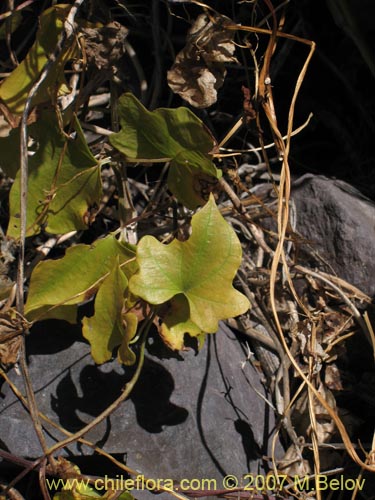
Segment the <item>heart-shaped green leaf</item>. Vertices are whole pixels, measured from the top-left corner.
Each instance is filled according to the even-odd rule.
[[[241,262],[241,246],[235,233],[221,215],[211,194],[209,202],[192,218],[192,234],[188,241],[182,242],[175,240],[166,246],[150,235],[142,238],[137,247],[137,259],[140,269],[130,280],[129,285],[131,292],[152,304],[162,304],[179,294],[183,294],[188,301],[190,313],[189,318],[202,332],[212,333],[218,330],[218,321],[244,313],[249,307],[249,300],[242,294],[233,288],[232,281]]]
[[[125,292],[127,287],[128,281],[125,275],[120,268],[117,261],[114,268],[104,280],[100,287],[95,299],[95,312],[94,316],[83,319],[83,336],[91,343],[91,355],[96,363],[101,364],[111,359],[114,348],[121,344],[125,336],[125,331],[122,319],[122,315],[125,299]],[[122,349],[128,348],[128,342]],[[125,354],[129,354],[126,350]],[[128,359],[127,355],[124,359]]]
[[[27,237],[40,232],[40,228],[43,224],[46,230],[53,234],[65,233],[74,230],[87,229],[87,223],[84,216],[92,205],[99,205],[101,194],[100,166],[90,152],[78,121],[75,119],[75,138],[67,139],[59,128],[55,114],[47,111],[31,128],[30,132],[38,145],[35,154],[29,158],[29,170],[27,208]],[[20,172],[18,172],[10,194],[10,219],[7,235],[18,239],[20,232],[20,220],[19,216],[20,198]]]
[[[210,154],[214,147],[215,141],[203,124],[189,109],[182,107],[175,109],[168,109],[162,108],[149,112],[131,93],[126,93],[119,99],[118,108],[121,127],[120,132],[111,135],[109,139],[112,145],[126,156],[128,161],[171,161],[168,183],[169,188],[183,204],[192,209],[204,204],[207,199],[204,194],[199,183],[200,176],[208,178],[211,182],[220,177],[221,173],[213,164]]]
[[[80,244],[69,248],[63,258],[56,260],[50,260],[39,263],[34,270],[31,277],[29,292],[25,309],[26,316],[29,320],[40,319],[46,317],[64,317],[63,312],[66,307],[71,313],[72,305],[78,304],[91,297],[95,293],[112,270],[118,258],[122,270],[128,278],[138,269],[135,260],[135,251],[133,247],[127,244],[120,243],[112,234],[105,238],[98,240],[91,245]]]
[[[40,27],[37,33],[36,40],[26,57],[8,77],[4,80],[0,86],[0,97],[6,104],[12,113],[21,114],[25,104],[26,99],[30,91],[32,86],[38,78],[49,57],[55,50],[58,38],[63,29],[63,25],[68,12],[71,7],[70,5],[56,5],[44,11],[40,18]],[[47,77],[40,86],[37,93],[32,101],[32,106],[51,100],[51,94],[63,86],[67,89],[63,72],[66,62],[74,56],[74,49],[75,39],[73,38],[72,42],[65,45],[63,50],[50,68]]]

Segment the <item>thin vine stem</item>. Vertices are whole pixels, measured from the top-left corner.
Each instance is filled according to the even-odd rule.
[[[83,4],[84,0],[76,0],[68,14],[54,52],[50,57],[44,67],[39,77],[31,88],[26,99],[22,115],[20,127],[20,235],[20,243],[17,274],[16,307],[19,314],[23,317],[24,311],[24,292],[23,288],[25,273],[25,247],[27,227],[27,195],[28,173],[28,139],[27,122],[32,106],[32,101],[37,92],[47,77],[57,59],[61,53],[65,44],[74,35],[74,20],[80,6]],[[26,359],[25,336],[23,335],[19,353],[20,365],[25,384],[27,398],[29,402],[29,408],[35,431],[43,451],[46,455],[47,447],[40,419],[34,392],[32,386]]]
[[[143,367],[144,362],[145,346],[148,334],[156,313],[153,310],[148,316],[141,328],[140,335],[141,340],[140,343],[140,348],[138,365],[134,374],[130,381],[126,384],[120,396],[99,415],[93,420],[81,429],[48,449],[46,454],[51,455],[60,449],[70,444],[83,436],[112,414],[128,397],[137,383]]]

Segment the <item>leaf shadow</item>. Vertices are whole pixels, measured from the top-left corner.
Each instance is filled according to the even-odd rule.
[[[71,432],[75,432],[83,427],[86,423],[79,417],[79,411],[95,418],[118,397],[127,381],[130,380],[133,370],[126,368],[122,374],[113,370],[104,374],[99,367],[92,365],[86,365],[79,374],[79,387],[75,384],[71,370],[61,379],[56,388],[55,395],[51,394],[51,407],[58,417],[61,425]],[[172,375],[160,364],[146,357],[143,369],[139,380],[130,396],[129,400],[133,403],[138,425],[149,433],[159,433],[163,431],[163,427],[178,425],[184,422],[188,416],[188,412],[185,408],[175,405],[171,400],[175,385]],[[111,425],[110,421],[107,421],[107,427]],[[102,437],[100,444],[104,445]]]
[[[51,355],[67,349],[73,345],[81,336],[81,327],[78,325],[73,325],[65,321],[59,320],[51,319],[37,322],[33,325],[31,335],[26,337],[27,356],[36,355]]]

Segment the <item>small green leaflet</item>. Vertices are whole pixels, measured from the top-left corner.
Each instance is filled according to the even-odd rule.
[[[110,135],[109,140],[114,147],[124,154],[129,162],[151,162],[170,161],[170,167],[168,177],[168,187],[182,203],[190,209],[194,209],[206,203],[205,194],[207,184],[215,185],[215,180],[221,177],[221,171],[217,169],[212,161],[211,153],[215,145],[215,141],[212,136],[195,114],[185,107],[174,109],[161,108],[151,112],[146,109],[130,92],[119,98],[118,109],[121,127],[120,132]]]
[[[184,327],[194,335],[217,332],[219,320],[243,314],[249,307],[249,300],[231,285],[241,261],[242,252],[240,243],[235,233],[221,215],[211,194],[208,202],[192,219],[192,235],[186,242],[175,240],[166,246],[150,235],[143,237],[137,247],[137,261],[139,265],[139,272],[130,278],[129,287],[132,293],[139,296],[151,304],[163,304],[173,299],[179,302],[175,308],[175,318],[173,318],[173,306],[168,314],[165,327],[173,334],[173,329],[181,339],[181,329],[178,323],[187,323]],[[186,298],[189,310],[189,316],[181,298],[181,295]]]

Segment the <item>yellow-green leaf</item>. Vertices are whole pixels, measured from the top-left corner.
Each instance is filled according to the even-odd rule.
[[[104,280],[111,271],[118,258],[122,270],[128,278],[137,270],[134,247],[128,244],[120,243],[112,234],[105,238],[98,240],[91,245],[80,244],[69,248],[63,258],[56,260],[50,260],[39,263],[34,270],[31,277],[29,292],[25,308],[25,313],[28,320],[43,319],[47,314],[49,318],[54,317],[54,310],[60,319],[66,306],[70,312],[72,305],[80,303],[94,295]]]
[[[0,86],[0,97],[6,104],[12,113],[17,114],[22,114],[26,99],[30,91],[32,86],[39,77],[50,55],[54,52],[59,36],[63,29],[63,25],[67,14],[72,6],[60,4],[52,7],[44,11],[40,18],[40,26],[36,36],[36,40],[26,57],[14,71],[4,80]],[[68,60],[74,56],[74,51],[75,40],[74,37],[70,44],[66,44],[62,52],[51,67],[47,77],[41,85],[32,101],[32,106],[51,100],[52,94],[57,92],[61,86],[66,86],[65,78],[63,74],[64,66]]]
[[[203,333],[199,327],[191,321],[190,317],[189,305],[185,296],[181,294],[176,296],[171,300],[170,309],[163,318],[163,322],[160,329],[160,334],[166,344],[173,350],[182,350],[184,347],[184,340],[185,334],[189,334],[192,337],[200,338]]]
[[[178,154],[171,163],[167,181],[169,189],[175,194],[180,202],[188,208],[193,209],[203,204],[208,198],[209,193],[216,186],[218,176],[218,171],[210,159],[202,153],[191,151],[187,154],[184,150],[182,153]]]
[[[128,282],[127,278],[120,268],[118,262],[116,262],[114,268],[104,280],[100,287],[95,299],[95,312],[94,316],[83,319],[83,336],[90,342],[91,348],[91,355],[96,363],[101,364],[111,359],[114,348],[120,345],[125,335],[125,331],[122,322],[122,311],[124,306],[125,294]]]
[[[38,121],[30,128],[30,132],[37,144],[37,150],[29,159],[28,195],[27,200],[27,237],[38,233],[43,225],[48,232],[55,234],[64,233],[74,230],[87,229],[87,221],[85,217],[90,207],[99,205],[101,194],[100,166],[89,150],[78,120],[75,120],[75,138],[67,139],[60,129],[55,114],[51,112],[45,112]],[[20,174],[18,170],[10,195],[10,218],[7,235],[11,237],[18,238],[20,234]]]
[[[146,109],[132,94],[126,93],[119,99],[118,108],[121,127],[120,132],[111,135],[109,139],[112,145],[126,156],[129,161],[143,160],[158,161],[163,159],[171,161],[168,183],[169,188],[186,207],[193,209],[204,204],[207,198],[200,184],[200,177],[212,183],[221,176],[221,172],[215,167],[210,154],[215,145],[214,139],[197,116],[184,106],[174,109],[161,108],[151,112]]]
[[[123,321],[124,332],[123,333],[123,338],[118,350],[118,354],[117,358],[120,363],[127,365],[132,365],[136,362],[136,357],[129,345],[131,341],[134,337],[137,331],[138,323],[138,318],[133,312],[129,312],[124,314],[122,319]]]
[[[162,304],[181,293],[186,297],[189,307],[189,319],[203,332],[212,333],[218,330],[218,321],[244,313],[249,307],[249,300],[232,286],[232,281],[241,262],[242,251],[240,243],[235,233],[221,215],[211,194],[209,202],[192,219],[192,234],[188,241],[182,242],[175,240],[166,246],[150,235],[142,238],[137,247],[137,259],[140,269],[130,280],[129,285],[131,292],[152,304]]]

